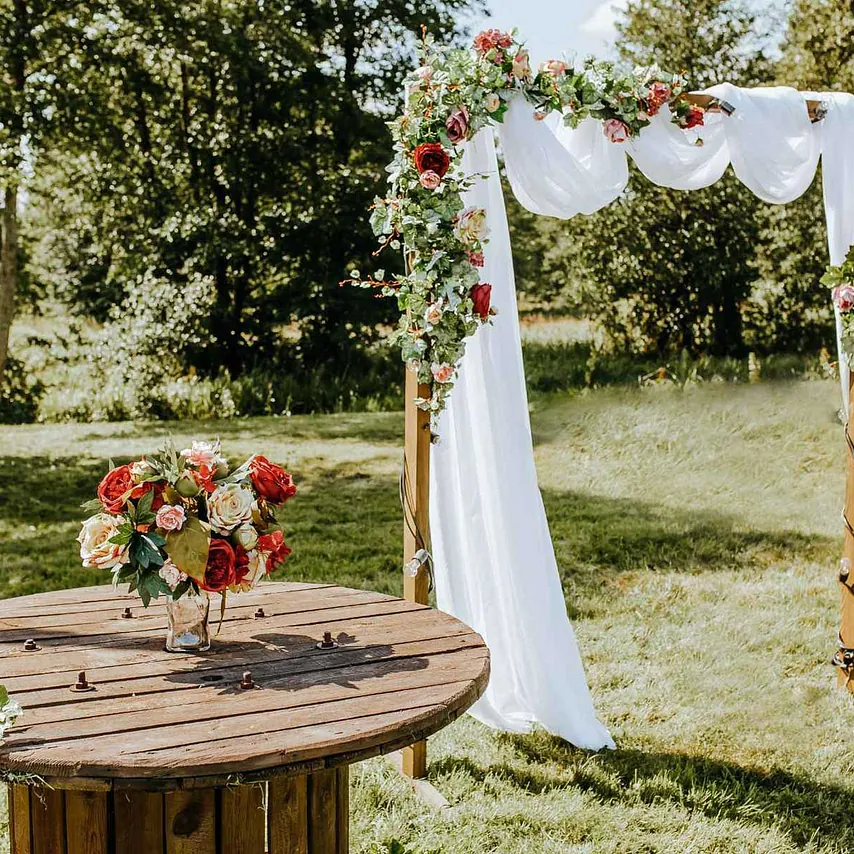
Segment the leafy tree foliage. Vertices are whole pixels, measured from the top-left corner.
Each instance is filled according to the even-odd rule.
[[[402,75],[412,62],[411,47],[422,22],[441,38],[453,38],[455,14],[470,0],[433,0],[416,8],[404,0],[292,0],[285,2],[94,0],[54,51],[64,53],[62,88],[53,105],[50,152],[38,162],[33,206],[40,236],[37,270],[77,311],[108,321],[102,353],[115,357],[129,381],[148,382],[157,371],[242,372],[275,359],[297,371],[333,362],[343,372],[375,334],[389,307],[367,294],[337,285],[352,266],[368,267],[375,242],[365,222],[369,204],[382,183],[390,144],[385,122],[400,102]],[[119,339],[134,346],[112,347]],[[139,375],[146,356],[149,370]]]

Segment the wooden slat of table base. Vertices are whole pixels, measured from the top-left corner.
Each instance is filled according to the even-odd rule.
[[[312,854],[337,854],[337,774],[335,768],[313,774],[309,777],[308,792],[308,832],[309,848]],[[335,820],[330,820],[330,814],[335,815]]]
[[[346,764],[338,767],[336,771],[338,778],[337,782],[338,796],[336,805],[337,811],[336,823],[337,829],[337,843],[336,854],[347,854],[349,850],[349,768]]]
[[[8,810],[10,818],[10,828],[11,854],[33,854],[30,825],[31,821],[30,789],[26,785],[12,784],[9,788]]]
[[[30,660],[28,676],[26,660],[0,658],[0,665],[5,669],[4,682],[10,692],[27,697],[33,692],[67,688],[81,668],[94,677],[90,681],[107,692],[112,684],[147,679],[169,677],[180,683],[182,673],[195,673],[201,682],[201,675],[220,672],[225,668],[262,662],[288,661],[293,664],[306,658],[320,666],[323,661],[336,662],[336,657],[354,649],[376,646],[388,649],[391,632],[402,641],[472,634],[464,625],[438,616],[436,612],[423,606],[411,606],[401,612],[387,613],[351,620],[326,621],[318,626],[281,625],[267,621],[258,621],[242,642],[231,643],[227,636],[215,636],[213,650],[203,656],[172,654],[158,647],[129,654],[124,648],[72,649],[61,656],[53,655]],[[324,630],[329,630],[340,645],[336,651],[318,651],[315,644],[322,638]],[[128,694],[144,687],[140,683],[128,685]],[[78,703],[92,702],[95,696],[78,697]],[[349,664],[350,655],[340,660]],[[59,701],[67,702],[63,694]]]
[[[30,791],[30,811],[32,827],[32,840],[33,854],[66,854],[64,791],[42,787]]]
[[[212,788],[198,791],[178,791],[166,793],[165,797],[166,841],[166,854],[217,854],[216,823],[216,793]]]
[[[108,801],[108,793],[88,791],[65,791],[66,838],[67,854],[109,854]]]
[[[165,799],[163,794],[143,791],[118,791],[112,793],[112,799],[115,828],[115,854],[137,854],[141,851],[151,854],[165,854]]]
[[[278,777],[269,781],[268,796],[269,805],[268,824],[269,854],[308,854],[307,781],[306,775],[296,777]]]
[[[79,737],[82,733],[100,734],[119,725],[127,731],[150,726],[153,715],[162,724],[173,718],[179,721],[203,719],[210,715],[209,706],[215,705],[218,717],[245,713],[248,709],[290,708],[315,702],[330,702],[352,696],[355,683],[362,696],[389,690],[385,678],[390,673],[399,674],[395,690],[427,684],[434,678],[421,670],[429,669],[445,682],[453,673],[462,673],[469,662],[459,654],[471,649],[481,655],[482,651],[467,635],[455,638],[413,642],[399,645],[374,661],[358,659],[357,650],[352,651],[352,664],[348,666],[341,662],[325,667],[308,662],[301,672],[285,665],[273,663],[254,667],[251,673],[263,690],[247,693],[239,689],[242,667],[230,668],[228,681],[205,686],[170,684],[157,693],[122,693],[108,698],[71,707],[64,705],[28,706],[26,720],[22,719],[19,732],[28,739],[51,736],[60,727],[65,738]],[[332,681],[328,670],[334,670]],[[182,697],[175,695],[180,688]]]
[[[219,793],[220,849],[231,854],[265,854],[265,787],[261,784],[234,786],[222,789]]]

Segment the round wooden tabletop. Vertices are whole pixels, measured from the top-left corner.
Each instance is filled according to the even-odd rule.
[[[0,770],[38,775],[54,785],[81,788],[159,788],[220,785],[233,780],[263,779],[275,773],[296,774],[353,762],[413,743],[444,727],[466,709],[486,690],[490,658],[483,640],[467,626],[444,613],[394,597],[329,585],[270,582],[247,594],[231,597],[220,631],[207,654],[180,654],[165,652],[166,615],[163,600],[144,610],[138,599],[107,586],[54,592],[0,601],[0,679],[25,712],[0,747]],[[92,690],[70,690],[82,670]],[[334,649],[317,648],[326,631],[336,642]],[[219,619],[218,598],[212,602],[212,633]],[[245,671],[250,671],[255,688],[240,688]]]

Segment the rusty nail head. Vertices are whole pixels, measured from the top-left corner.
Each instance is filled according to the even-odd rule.
[[[259,607],[256,611],[254,616],[259,619],[265,617],[266,615],[263,608]]]
[[[251,671],[244,671],[242,680],[240,683],[240,688],[246,690],[251,689],[256,687],[252,677]]]
[[[87,692],[95,689],[89,682],[88,682],[85,671],[80,671],[75,685],[71,686],[71,691],[76,692]]]
[[[35,651],[40,649],[35,640],[33,639],[28,639],[24,641],[23,647],[25,651]]]
[[[133,618],[133,615],[132,610],[130,607],[126,607],[123,612],[122,614],[122,618],[125,619],[129,619]]]
[[[317,644],[317,648],[322,649],[332,649],[338,647],[338,643],[333,639],[331,632],[325,631],[323,636],[323,640]]]

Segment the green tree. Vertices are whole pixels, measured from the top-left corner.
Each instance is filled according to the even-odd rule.
[[[274,359],[298,371],[333,364],[342,372],[352,366],[391,308],[368,294],[338,285],[353,265],[368,270],[375,242],[364,220],[373,196],[381,189],[390,144],[385,122],[400,104],[402,77],[412,61],[412,46],[422,24],[446,40],[454,37],[456,16],[471,0],[437,0],[414,7],[404,0],[294,0],[283,2],[98,0],[63,48],[75,56],[51,127],[55,144],[38,168],[35,206],[42,221],[39,272],[80,311],[110,321],[108,352],[120,353],[128,380],[148,383],[158,371],[243,372]],[[150,355],[150,371],[140,375],[140,356]],[[117,338],[134,345],[115,347]]]

